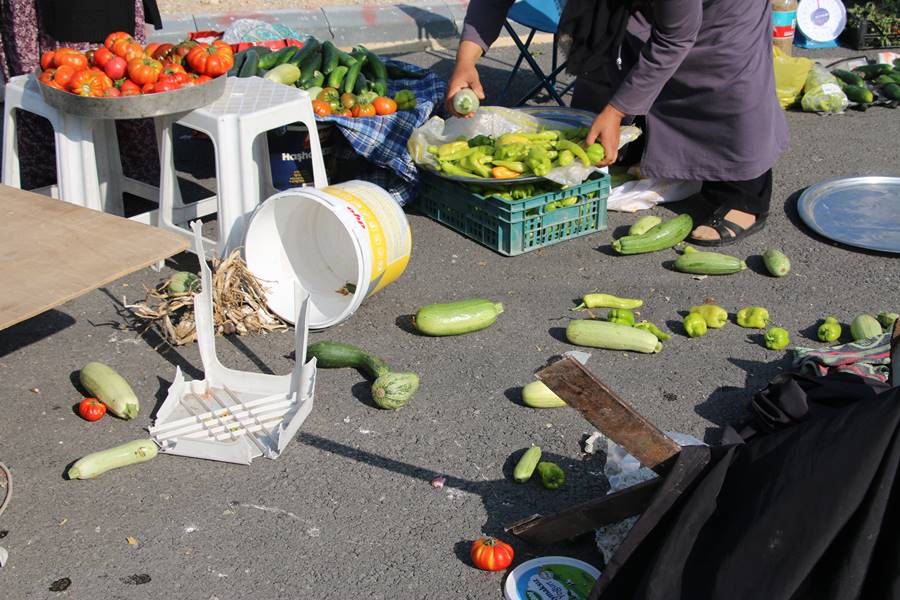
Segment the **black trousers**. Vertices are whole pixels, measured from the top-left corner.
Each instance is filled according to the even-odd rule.
[[[710,213],[720,207],[724,207],[758,215],[768,214],[772,193],[772,170],[770,169],[758,177],[750,180],[740,181],[706,181],[702,183],[700,195],[703,201],[710,206]]]

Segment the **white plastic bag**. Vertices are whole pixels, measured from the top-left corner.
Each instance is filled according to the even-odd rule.
[[[657,204],[681,201],[699,192],[703,182],[655,178],[643,179],[628,181],[612,189],[607,200],[607,209],[612,211],[631,212],[651,208]]]
[[[301,39],[305,38],[289,27],[280,24],[251,19],[238,19],[229,25],[224,32],[222,37],[223,41],[232,44],[243,42],[252,42],[271,41],[287,39]]]

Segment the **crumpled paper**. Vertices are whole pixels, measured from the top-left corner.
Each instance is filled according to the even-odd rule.
[[[543,129],[557,129],[568,126],[555,121],[543,120],[513,109],[492,106],[480,108],[473,117],[467,119],[457,118],[443,119],[439,117],[433,117],[412,133],[407,146],[410,154],[416,164],[437,167],[437,163],[428,151],[429,146],[439,145],[461,139],[470,139],[478,135],[485,135],[497,138],[502,134],[520,131],[529,132],[536,132]],[[580,162],[576,161],[566,167],[559,167],[550,171],[546,179],[565,186],[577,185],[585,181],[593,172],[606,172],[606,170],[595,167],[584,167]],[[629,125],[621,128],[620,147],[638,138],[642,132],[637,126]]]

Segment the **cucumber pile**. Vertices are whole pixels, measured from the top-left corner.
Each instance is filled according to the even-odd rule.
[[[861,105],[869,105],[876,101],[874,90],[889,101],[900,101],[900,59],[896,59],[893,65],[880,63],[860,66],[850,71],[842,69],[835,69],[830,72],[841,82],[842,88],[849,100]]]
[[[393,65],[387,65],[371,51],[362,46],[358,46],[348,53],[338,48],[330,41],[319,42],[315,37],[309,37],[302,47],[290,46],[274,51],[262,46],[254,46],[236,54],[233,68],[228,72],[229,76],[246,77],[259,76],[307,90],[315,88],[332,88],[349,93],[375,92],[379,96],[387,95],[388,80],[419,79],[424,78],[424,73],[408,71]]]

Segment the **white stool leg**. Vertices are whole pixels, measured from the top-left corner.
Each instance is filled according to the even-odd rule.
[[[19,159],[17,132],[17,121],[16,108],[9,99],[4,103],[3,120],[2,174],[2,183],[17,188],[21,188],[21,175]]]
[[[123,193],[123,176],[116,131],[116,125],[114,120],[99,120],[94,122],[93,137],[93,145],[97,160],[96,167],[98,174],[103,211],[120,216],[124,216]]]
[[[174,128],[175,118],[171,116],[162,116],[155,119],[155,124],[160,157],[160,179],[159,208],[157,214],[156,225],[164,228],[173,229],[177,227],[174,221],[174,208],[176,204],[180,205],[181,201],[174,161]]]
[[[241,144],[241,134],[236,117],[230,116],[220,120],[218,130],[213,138],[215,149],[218,189],[218,237],[217,251],[222,258],[235,248],[241,245],[243,238],[244,204],[243,195],[249,192],[256,196],[259,189],[249,190],[248,178],[243,176],[247,169],[242,170],[242,163],[246,166],[252,166],[252,156],[251,143]]]
[[[54,127],[57,149],[57,168],[60,199],[74,204],[99,210],[99,189],[98,191],[95,206],[88,206],[88,199],[85,193],[85,182],[82,152],[82,140],[86,137],[83,120],[60,113],[57,123]]]

